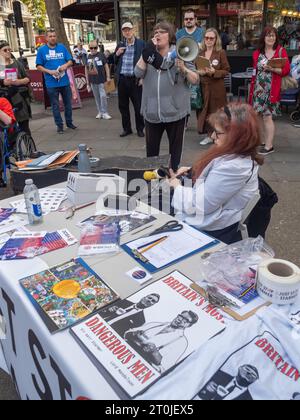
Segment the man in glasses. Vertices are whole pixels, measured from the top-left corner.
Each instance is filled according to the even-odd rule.
[[[49,29],[46,34],[47,44],[40,48],[39,48],[36,61],[37,70],[41,71],[44,74],[47,91],[51,102],[54,119],[57,126],[57,130],[58,134],[64,134],[64,124],[60,113],[59,96],[61,94],[64,103],[66,124],[69,129],[75,130],[77,127],[73,124],[72,101],[72,93],[70,85],[70,81],[67,72],[68,69],[73,66],[73,59],[71,54],[63,44],[57,43],[57,36],[54,29]]]
[[[176,37],[177,41],[184,37],[190,36],[191,37],[199,44],[203,41],[204,33],[203,29],[197,25],[197,17],[194,10],[190,9],[185,12],[184,17],[184,28],[181,29],[177,32]]]
[[[88,83],[88,90],[93,92],[98,110],[98,114],[95,119],[99,119],[109,120],[112,118],[108,113],[108,109],[107,98],[104,83],[111,80],[109,67],[107,63],[107,59],[103,53],[99,51],[98,43],[94,40],[95,41],[91,41],[89,45],[90,53],[87,59],[86,72],[86,76]]]
[[[144,120],[141,114],[142,88],[134,74],[135,67],[141,56],[145,45],[144,41],[136,38],[133,25],[131,22],[125,22],[122,26],[122,33],[124,41],[118,44],[115,53],[116,76],[118,88],[119,108],[122,118],[123,131],[120,135],[121,139],[133,133],[129,106],[130,100],[134,107],[137,133],[139,137],[144,137]]]

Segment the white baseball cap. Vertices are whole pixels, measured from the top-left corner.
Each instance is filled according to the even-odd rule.
[[[133,24],[130,22],[125,22],[122,26],[122,30],[127,29],[133,29]]]

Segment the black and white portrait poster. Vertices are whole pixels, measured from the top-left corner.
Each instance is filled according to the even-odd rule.
[[[255,336],[253,339],[236,350],[221,364],[202,389],[200,390],[195,399],[206,400],[300,400],[300,373],[297,367],[293,365],[286,352],[276,337],[267,330],[261,335]]]
[[[171,369],[180,363],[216,335],[225,329],[223,317],[218,311],[211,307],[205,299],[191,288],[192,282],[187,277],[176,271],[145,288],[128,298],[114,303],[86,321],[72,328],[72,332],[86,349],[93,355],[92,360],[96,361],[104,367],[130,397],[134,397],[152,384]]]
[[[300,335],[294,334],[294,330],[289,325],[267,308],[264,312],[245,321],[241,322],[230,323],[224,332],[213,338],[167,375],[142,394],[138,399],[145,400],[159,400],[163,401],[192,400],[298,400],[300,396]]]

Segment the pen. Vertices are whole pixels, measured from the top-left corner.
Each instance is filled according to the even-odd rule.
[[[145,253],[151,249],[165,241],[167,238],[168,240],[168,237],[164,237],[162,238],[151,245],[145,249],[144,249],[140,251],[141,254]]]
[[[164,237],[163,237],[159,239],[154,240],[137,248],[139,250],[140,250],[147,247],[152,245],[155,244],[163,239],[165,239],[168,237],[166,236]]]

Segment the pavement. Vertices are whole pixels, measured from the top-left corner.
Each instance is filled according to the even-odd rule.
[[[299,238],[300,210],[300,129],[293,127],[289,120],[288,115],[285,114],[276,121],[276,138],[275,143],[276,153],[266,157],[265,164],[260,171],[260,175],[269,183],[279,196],[279,202],[274,209],[272,215],[272,221],[268,231],[267,241],[274,249],[277,257],[289,260],[300,266],[300,242]],[[83,108],[74,112],[74,121],[79,128],[75,132],[67,129],[63,136],[57,135],[50,110],[45,111],[40,104],[33,104],[33,112],[34,116],[31,126],[34,138],[39,149],[43,151],[54,151],[63,149],[70,150],[76,147],[83,142],[93,149],[93,155],[99,157],[107,157],[123,155],[145,157],[145,140],[140,138],[135,134],[124,139],[120,139],[121,125],[120,116],[118,110],[116,97],[110,97],[109,102],[109,112],[113,117],[112,121],[95,120],[97,112],[93,100],[84,101]],[[182,163],[189,166],[205,149],[199,145],[199,136],[196,130],[196,122],[194,116],[190,121],[186,136]],[[0,400],[11,399],[18,399],[10,380],[5,374],[0,372]],[[12,196],[12,191],[8,188],[0,191],[0,199]],[[163,137],[161,153],[168,153],[167,137]]]

